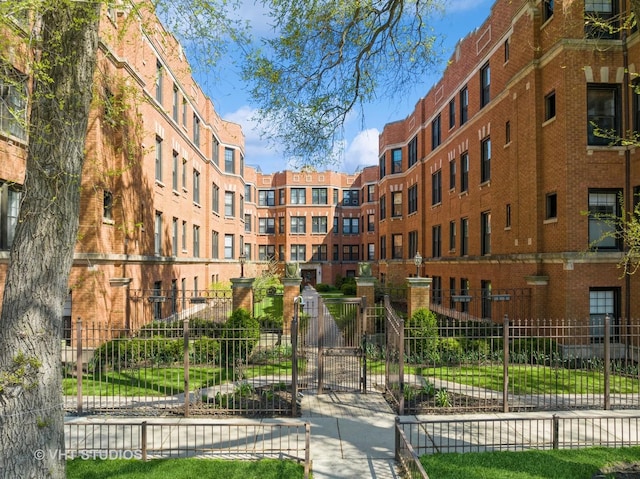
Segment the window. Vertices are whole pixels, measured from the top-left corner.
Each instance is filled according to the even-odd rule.
[[[162,182],[162,145],[163,139],[157,136],[156,137],[156,141],[155,148],[156,146],[155,155],[155,178],[157,182]]]
[[[505,211],[505,228],[507,229],[511,228],[511,204],[506,204]]]
[[[491,281],[487,280],[481,280],[481,313],[483,318],[491,318],[492,314],[491,302],[492,288]]]
[[[441,257],[442,253],[441,248],[441,225],[436,225],[432,227],[432,257],[437,258]]]
[[[178,240],[179,242],[178,235],[178,218],[173,217],[172,222],[172,255],[177,257],[178,253]]]
[[[615,39],[619,38],[619,22],[617,8],[617,2],[613,0],[585,0],[585,35],[587,38],[600,39]]]
[[[285,192],[287,191],[283,188],[282,188],[278,190],[279,196],[279,205],[285,205],[286,203]]]
[[[487,255],[491,254],[491,212],[482,212],[481,215],[481,255]]]
[[[489,137],[481,142],[481,182],[483,183],[491,180],[491,141]]]
[[[158,301],[153,303],[153,319],[156,320],[162,319],[162,302]],[[160,297],[163,295],[162,288],[162,281],[155,281],[153,288],[153,296]]]
[[[357,206],[359,203],[359,191],[357,190],[344,190],[343,193],[343,205],[346,206]]]
[[[187,223],[186,221],[182,221],[182,230],[181,237],[182,249],[185,253],[187,250]]]
[[[602,343],[605,339],[605,317],[609,315],[610,326],[609,330],[610,338],[610,342],[619,342],[619,326],[618,319],[620,315],[620,288],[592,288],[589,292],[589,300],[590,312],[589,329],[590,341],[593,343]]]
[[[441,141],[441,116],[439,113],[434,119],[431,126],[432,146],[432,150],[436,149],[440,145]]]
[[[461,156],[461,167],[460,184],[460,188],[461,192],[468,192],[468,186],[469,164],[469,159],[468,152],[464,152]]]
[[[439,170],[432,175],[432,205],[436,205],[442,203],[442,185],[441,170]]]
[[[184,191],[187,191],[187,162],[186,158],[183,158],[182,163],[182,187]]]
[[[386,247],[386,236],[381,236],[380,239],[380,258],[381,260],[385,260],[387,256]]]
[[[510,121],[506,121],[505,124],[505,144],[509,144],[511,141],[511,134]]]
[[[278,230],[279,234],[285,234],[285,222],[286,218],[283,216],[278,218],[278,223],[279,225]]]
[[[213,163],[217,166],[219,166],[219,150],[220,144],[218,140],[215,136],[216,135],[212,135],[212,159]]]
[[[197,204],[201,203],[200,202],[200,172],[194,169],[193,172],[193,202]]]
[[[418,186],[419,185],[415,184],[408,189],[408,214],[416,213],[418,209]]]
[[[234,248],[234,235],[232,234],[225,234],[224,239],[224,259],[235,259]]]
[[[155,215],[154,230],[154,253],[157,257],[162,254],[162,213],[157,211],[156,211]]]
[[[319,244],[321,245],[312,245],[312,261],[327,261],[327,245],[323,244]]]
[[[328,204],[327,188],[312,188],[312,204],[320,204],[324,205]]]
[[[410,141],[408,145],[408,166],[409,168],[418,162],[418,138],[416,134]]]
[[[333,205],[338,205],[339,201],[339,190],[334,188],[333,191]]]
[[[215,259],[219,259],[219,232],[215,231],[212,231],[212,258]]]
[[[163,84],[164,70],[162,65],[160,61],[157,61],[156,66],[155,90],[155,97],[157,102],[161,104],[163,99],[162,96]]]
[[[333,233],[335,234],[339,234],[339,219],[337,215],[335,217],[334,215],[333,228]]]
[[[469,99],[468,94],[468,90],[467,85],[461,89],[459,94],[460,100],[460,126],[467,122],[468,118],[468,105]]]
[[[103,219],[109,222],[113,222],[113,195],[111,191],[105,190],[103,192]]]
[[[358,261],[359,259],[359,246],[357,245],[343,245],[343,261]]]
[[[321,233],[326,234],[328,230],[328,218],[325,216],[313,216],[312,219],[312,233]]]
[[[244,227],[245,232],[250,233],[252,230],[252,215],[250,214],[245,213],[244,215],[245,229]]]
[[[275,190],[258,190],[258,206],[275,206]]]
[[[545,218],[550,219],[557,218],[557,193],[550,193],[546,195],[545,208]]]
[[[621,129],[620,94],[619,86],[615,85],[601,84],[591,84],[587,86],[587,109],[588,145],[609,145],[612,141],[611,136],[616,136]]]
[[[545,96],[544,104],[545,110],[544,115],[545,121],[552,119],[556,116],[556,100],[555,91]]]
[[[418,231],[410,231],[408,234],[409,249],[408,253],[408,257],[413,259],[416,255],[418,251]]]
[[[226,193],[225,191],[225,216],[228,217],[234,217],[235,215],[235,194],[236,193],[227,191]]]
[[[465,296],[469,295],[470,283],[468,279],[466,278],[461,278],[460,281],[460,295]],[[463,312],[468,312],[469,308],[469,303],[467,302],[461,302],[460,305],[460,310]]]
[[[26,140],[27,104],[27,76],[15,70],[5,66],[5,76],[0,79],[0,130],[7,134],[13,136],[22,140]]]
[[[619,203],[619,199],[621,194],[621,190],[590,190],[588,198],[589,204],[589,245],[594,250],[620,250],[622,245],[616,234],[616,224],[621,215],[621,209]]]
[[[252,249],[251,244],[247,243],[245,243],[244,246],[244,252],[246,260],[252,260]]]
[[[359,233],[359,218],[343,218],[342,225],[342,230],[343,234],[354,234],[354,235]]]
[[[258,248],[258,259],[262,261],[266,261],[275,259],[275,245],[260,245]]]
[[[504,42],[503,46],[504,48],[504,61],[505,63],[508,62],[510,54],[510,38],[507,38]]]
[[[449,171],[450,177],[449,188],[450,190],[454,190],[456,186],[456,164],[455,160],[453,160],[449,162]]]
[[[178,122],[179,110],[179,91],[178,87],[174,83],[173,87],[172,108],[172,116],[173,120],[177,123]]]
[[[403,234],[392,234],[392,259],[403,259]]]
[[[304,188],[291,188],[290,195],[290,203],[293,204],[299,204],[303,205],[306,204],[306,189]]]
[[[259,218],[258,223],[258,234],[275,234],[275,218]]]
[[[382,195],[380,198],[380,220],[382,220],[386,219],[386,195]]]
[[[247,202],[251,203],[252,201],[252,188],[250,184],[245,184],[245,189],[244,187],[245,193],[245,198]]]
[[[374,202],[375,200],[375,185],[368,185],[367,188],[367,201],[370,202]]]
[[[219,188],[214,182],[212,185],[212,210],[215,214],[219,214]]]
[[[194,224],[193,229],[193,257],[196,258],[200,257],[200,227]]]
[[[290,234],[306,234],[306,217],[302,216],[292,216],[290,219]]]
[[[456,123],[456,111],[455,98],[454,98],[450,100],[449,105],[449,128],[451,129],[455,127]]]
[[[553,16],[554,8],[554,0],[543,0],[542,3],[542,7],[543,21],[547,21],[549,19]]]
[[[379,159],[379,163],[380,179],[384,178],[385,175],[386,177],[386,154],[383,154]]]
[[[368,214],[367,219],[367,231],[370,232],[374,232],[375,230],[375,214]]]
[[[333,261],[339,261],[339,246],[335,244],[333,245],[332,246],[332,255]]]
[[[375,259],[375,244],[373,243],[368,243],[367,248],[367,260],[370,261],[374,261]]]
[[[227,173],[231,173],[231,174],[235,173],[235,150],[231,148],[225,148],[225,172]]]
[[[291,251],[290,258],[291,261],[297,261],[302,262],[306,261],[306,245],[302,244],[293,244],[290,248]]]
[[[480,106],[481,108],[485,106],[489,103],[490,99],[490,68],[487,62],[480,70],[480,83],[481,81],[480,90]]]
[[[460,237],[461,235],[460,242],[460,256],[464,256],[468,255],[468,218],[461,218]]]
[[[172,154],[172,187],[174,191],[178,191],[179,164],[179,156],[178,152],[174,150]]]
[[[194,145],[198,148],[200,147],[200,119],[197,114],[194,113],[193,118],[193,141]]]
[[[400,149],[395,149],[391,151],[392,155],[392,174],[398,173],[402,172],[402,150]]]
[[[403,192],[400,191],[396,192],[392,192],[392,217],[401,217],[402,215],[402,193]]]
[[[187,125],[187,116],[188,106],[186,98],[183,97],[182,106],[182,123],[185,128]]]
[[[456,245],[456,222],[454,221],[450,221],[449,226],[449,250],[451,251],[455,251]]]

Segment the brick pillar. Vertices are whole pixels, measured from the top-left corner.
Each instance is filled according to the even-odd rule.
[[[233,311],[239,308],[244,308],[253,316],[253,293],[252,289],[254,278],[231,278],[232,288],[232,305]]]
[[[288,335],[290,332],[290,327],[294,312],[294,299],[300,295],[300,286],[303,278],[297,278],[282,278],[281,281],[284,285],[283,308],[283,333]]]
[[[421,308],[425,308],[429,309],[430,303],[430,291],[432,280],[432,278],[412,277],[407,278],[408,286],[408,296],[407,300],[408,310],[408,317],[410,318],[415,310]]]

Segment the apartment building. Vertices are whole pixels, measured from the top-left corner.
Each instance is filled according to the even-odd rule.
[[[495,290],[516,289],[531,291],[530,307],[525,314],[538,318],[591,319],[592,335],[602,335],[601,321],[605,314],[627,318],[640,315],[638,275],[624,277],[618,266],[624,246],[617,238],[602,235],[613,227],[600,215],[622,215],[620,197],[629,205],[640,186],[640,156],[636,148],[598,135],[598,128],[624,136],[628,130],[639,130],[640,115],[637,74],[640,61],[640,38],[637,30],[618,30],[628,12],[628,2],[614,0],[565,2],[497,0],[485,22],[459,42],[443,75],[405,119],[386,125],[380,137],[379,178],[379,273],[387,283],[401,283],[406,276],[417,273],[413,260],[418,251],[424,259],[420,273],[433,278],[433,292],[448,291],[463,297],[473,290],[488,299]]]

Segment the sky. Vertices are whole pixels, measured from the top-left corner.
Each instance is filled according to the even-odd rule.
[[[446,61],[451,57],[456,43],[482,24],[489,15],[493,0],[445,0],[446,5],[444,17],[433,22],[437,34],[442,36],[444,47],[441,68],[435,70],[433,74],[417,82],[411,93],[401,98],[384,99],[365,106],[362,117],[355,114],[345,125],[345,144],[339,162],[325,168],[350,174],[365,166],[378,164],[378,136],[386,124],[406,118],[413,110],[416,104],[441,77]],[[262,139],[259,128],[252,119],[255,114],[255,109],[243,88],[242,83],[236,73],[230,68],[222,78],[215,82],[200,82],[206,94],[211,98],[217,111],[223,119],[241,124],[245,135],[245,164],[253,166],[258,166],[263,173],[272,173],[290,168],[285,162],[282,155],[268,145],[267,141]],[[265,13],[253,6],[244,10],[257,36],[268,34],[269,27],[265,23]]]

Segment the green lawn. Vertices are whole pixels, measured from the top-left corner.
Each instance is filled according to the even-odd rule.
[[[515,394],[604,394],[604,377],[603,372],[518,364],[509,366],[509,391]],[[425,367],[408,365],[404,367],[405,374],[413,374],[496,391],[502,391],[504,374],[502,364],[496,365],[465,365],[457,366]],[[615,394],[625,394],[638,393],[640,389],[640,382],[635,378],[611,374],[610,379],[610,393]],[[368,365],[372,373],[384,373],[384,361],[371,361]]]
[[[83,375],[82,386],[83,395],[98,396],[112,396],[116,395],[132,397],[145,396],[162,396],[180,394],[184,392],[184,372],[182,367],[148,367]],[[190,391],[213,386],[236,379],[232,377],[232,369],[202,366],[189,368]],[[287,378],[291,373],[291,360],[275,364],[268,364],[256,366],[249,366],[243,369],[243,379],[259,376],[267,376],[276,378]],[[63,390],[65,395],[77,395],[77,379],[72,377],[63,378]]]
[[[541,479],[545,478],[562,479],[588,479],[604,466],[616,463],[635,462],[640,461],[640,447],[614,449],[610,448],[589,448],[585,449],[509,452],[496,452],[426,455],[421,457],[421,461],[430,479]]]
[[[279,460],[239,461],[234,460],[190,459],[153,460],[146,462],[135,460],[90,460],[77,459],[67,462],[67,479],[106,479],[110,478],[127,479],[195,479],[217,478],[234,479],[292,479],[304,477],[304,466],[293,461]]]

